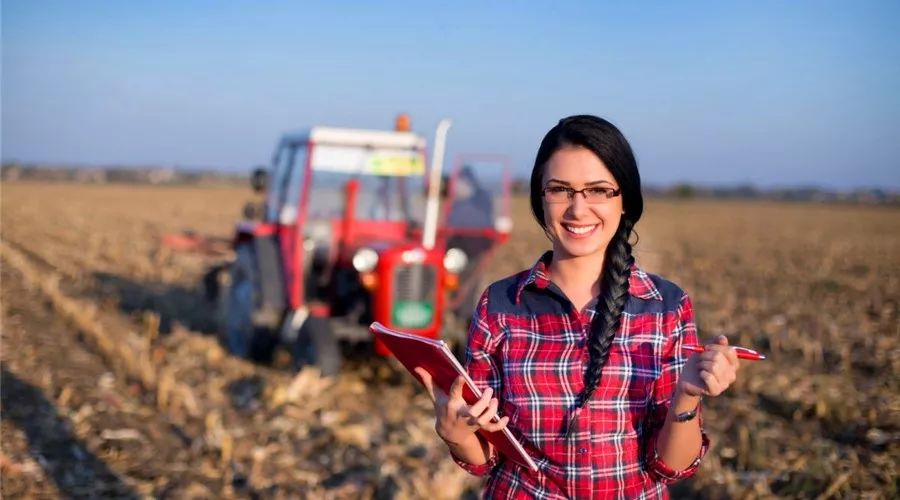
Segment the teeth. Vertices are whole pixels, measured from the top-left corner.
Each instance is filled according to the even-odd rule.
[[[597,225],[579,227],[573,226],[568,226],[568,225],[564,227],[569,231],[576,234],[585,234],[593,230]]]

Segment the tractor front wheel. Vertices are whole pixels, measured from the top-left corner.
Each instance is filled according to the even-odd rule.
[[[218,310],[220,342],[235,356],[246,358],[265,363],[271,360],[277,341],[271,330],[254,324],[253,315],[256,308],[259,294],[258,274],[255,260],[256,256],[252,245],[244,244],[237,247],[235,259],[231,264],[226,277],[219,274],[221,278],[218,288]]]
[[[293,348],[293,352],[295,364],[298,368],[307,365],[318,367],[323,376],[334,376],[340,372],[342,361],[341,351],[337,340],[332,331],[327,319],[310,315],[304,322],[299,332]]]

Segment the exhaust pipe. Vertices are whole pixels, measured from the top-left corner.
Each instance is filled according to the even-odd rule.
[[[435,244],[438,216],[441,178],[447,133],[452,124],[451,119],[442,119],[438,125],[435,134],[434,150],[433,151],[426,206],[426,211],[423,230],[423,239],[422,244],[425,249],[429,250],[433,248]]]

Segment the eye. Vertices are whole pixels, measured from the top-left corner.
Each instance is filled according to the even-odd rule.
[[[565,193],[569,191],[569,188],[568,188],[561,186],[550,186],[546,188],[546,192],[553,194],[558,194]]]
[[[585,189],[586,194],[591,197],[607,197],[612,190],[608,188],[602,187],[591,187]]]

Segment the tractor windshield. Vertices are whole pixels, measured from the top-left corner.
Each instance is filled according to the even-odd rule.
[[[423,176],[399,176],[352,174],[319,170],[313,172],[313,184],[311,188],[308,209],[310,219],[339,218],[344,217],[348,196],[348,187],[352,181],[358,184],[354,210],[354,220],[398,221],[412,221],[421,222],[424,213],[425,195]]]
[[[355,192],[352,219],[363,221],[422,222],[426,195],[424,179],[425,169],[424,144],[418,148],[345,144],[310,144],[304,141],[284,141],[276,154],[273,167],[272,183],[267,202],[268,219],[285,224],[293,223],[303,208],[309,220],[344,219],[351,190]],[[350,139],[360,136],[365,139],[370,136],[351,131]]]

